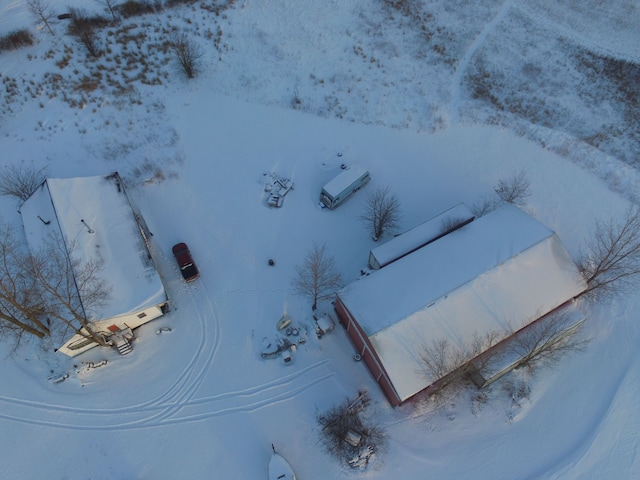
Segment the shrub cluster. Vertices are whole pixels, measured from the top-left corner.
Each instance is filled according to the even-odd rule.
[[[182,5],[189,5],[194,3],[198,0],[167,0],[167,7],[169,8],[173,8]]]
[[[354,401],[348,400],[344,403],[331,408],[326,412],[318,415],[316,419],[321,429],[321,441],[328,453],[345,465],[349,465],[352,468],[364,468],[369,464],[375,454],[385,449],[386,441],[386,433],[379,427],[363,418],[362,414],[367,408],[370,401],[366,391],[361,391]]]
[[[161,11],[163,10],[163,4],[159,1],[154,2],[147,0],[128,0],[117,7],[118,11],[124,18],[128,18]]]
[[[20,48],[31,45],[35,42],[32,35],[27,29],[20,29],[22,30],[17,30],[2,36],[0,36],[0,51],[11,50]]]
[[[69,34],[78,36],[83,32],[90,30],[95,30],[104,28],[112,24],[111,20],[105,17],[100,15],[88,16],[85,12],[75,9],[71,9],[71,22],[69,26]]]

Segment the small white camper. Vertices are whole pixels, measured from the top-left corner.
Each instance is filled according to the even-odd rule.
[[[321,191],[320,198],[321,205],[333,209],[342,203],[351,195],[357,191],[370,180],[370,174],[363,166],[353,165],[346,168],[338,175],[325,185]]]

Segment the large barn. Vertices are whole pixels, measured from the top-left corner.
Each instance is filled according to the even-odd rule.
[[[148,246],[148,233],[141,217],[133,209],[120,177],[117,172],[110,175],[67,179],[47,179],[20,208],[29,249],[36,252],[51,238],[60,239],[66,252],[81,265],[97,261],[102,265],[101,275],[110,287],[110,295],[100,304],[85,305],[78,294],[86,320],[90,322],[93,331],[101,334],[122,353],[128,353],[133,329],[162,315],[168,300],[160,276],[156,270]],[[75,356],[97,345],[85,335],[73,334],[58,350],[66,355]]]
[[[496,341],[504,340],[552,312],[573,307],[573,300],[587,288],[573,261],[555,233],[516,207],[507,205],[492,212],[351,284],[338,293],[335,305],[336,311],[354,346],[391,403],[396,406],[436,383],[450,372],[433,379],[423,363],[425,348],[443,340],[462,349],[477,337],[493,334]],[[567,318],[576,318],[578,323],[580,317],[572,314]]]

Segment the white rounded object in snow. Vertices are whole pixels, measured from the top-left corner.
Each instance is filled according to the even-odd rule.
[[[279,454],[274,452],[271,458],[269,465],[269,480],[296,480],[295,474],[293,470],[287,461]]]

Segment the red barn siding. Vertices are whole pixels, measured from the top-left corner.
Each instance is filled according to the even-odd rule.
[[[341,324],[345,327],[347,333],[353,344],[355,349],[365,363],[372,376],[380,386],[384,394],[392,405],[396,406],[402,403],[388,375],[367,336],[361,327],[348,310],[339,297],[336,297],[335,310],[339,319]]]

